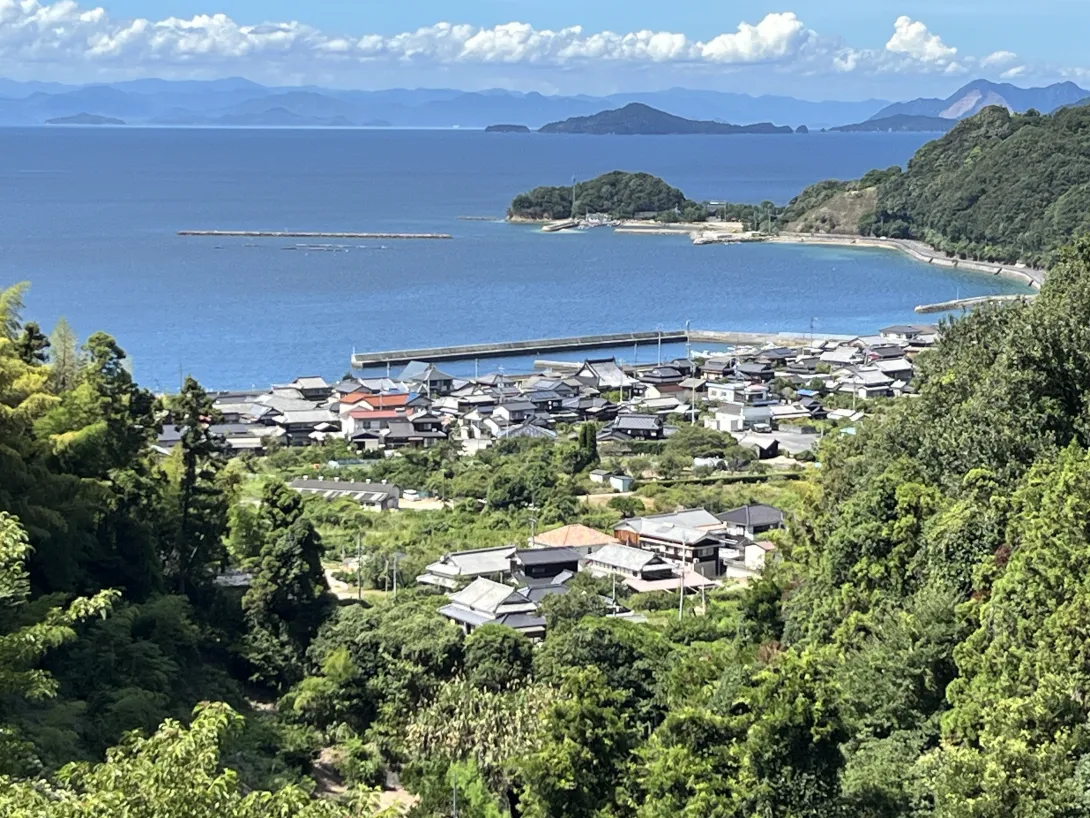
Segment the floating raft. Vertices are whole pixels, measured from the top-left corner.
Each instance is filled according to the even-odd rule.
[[[188,237],[203,237],[274,238],[335,239],[414,239],[418,240],[429,239],[453,239],[452,234],[428,233],[347,232],[268,231],[201,230],[180,230],[176,235]]]

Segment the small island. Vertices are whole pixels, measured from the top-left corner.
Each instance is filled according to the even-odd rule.
[[[485,127],[485,133],[531,133],[531,129],[527,126],[514,124],[496,124]]]
[[[544,186],[516,196],[508,209],[508,219],[514,221],[563,221],[579,217],[596,216],[614,220],[638,218],[668,222],[699,222],[707,219],[707,210],[703,205],[690,200],[680,191],[659,178],[647,173],[633,173],[613,171],[586,182],[577,183],[573,186]]]
[[[44,124],[51,125],[103,125],[118,126],[127,124],[122,120],[115,118],[83,112],[78,114],[67,116],[54,118],[46,120]]]
[[[748,125],[737,125],[713,121],[690,120],[670,114],[641,103],[632,103],[619,109],[604,111],[591,116],[575,117],[559,122],[554,122],[541,127],[539,133],[564,134],[616,135],[685,135],[792,134],[795,130],[788,126],[777,126],[771,123],[759,123]]]

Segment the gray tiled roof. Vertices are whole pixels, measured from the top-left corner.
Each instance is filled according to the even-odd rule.
[[[495,582],[480,576],[461,591],[450,596],[451,604],[462,606],[475,610],[494,614],[502,606],[506,604],[524,604],[528,601],[525,595],[510,586]]]
[[[548,565],[560,563],[577,562],[580,558],[580,554],[572,549],[562,547],[546,548],[519,549],[515,553],[515,558],[524,565]]]
[[[588,562],[629,571],[640,571],[648,565],[655,562],[661,562],[661,558],[656,554],[650,552],[624,545],[606,545],[587,558]]]
[[[764,504],[751,504],[716,515],[720,521],[747,527],[752,526],[761,527],[782,524],[785,516],[783,512],[775,507]]]

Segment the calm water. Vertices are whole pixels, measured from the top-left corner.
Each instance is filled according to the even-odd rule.
[[[557,137],[421,131],[0,128],[0,283],[31,280],[26,317],[49,327],[63,314],[83,337],[100,328],[114,334],[130,353],[138,380],[154,388],[172,389],[185,371],[214,388],[233,388],[284,381],[302,374],[341,375],[352,351],[669,327],[806,331],[814,318],[818,333],[869,332],[886,323],[914,320],[913,305],[961,296],[1023,291],[1020,285],[983,276],[932,269],[890,252],[763,245],[694,247],[683,238],[616,236],[605,230],[547,236],[530,227],[457,219],[461,216],[500,216],[514,194],[539,184],[563,184],[614,169],[645,170],[662,176],[693,198],[784,202],[809,183],[828,177],[847,177],[905,161],[927,138],[914,134],[709,137]],[[449,232],[454,241],[350,242],[346,253],[292,249],[296,240],[259,241],[178,238],[174,231],[185,228]]]

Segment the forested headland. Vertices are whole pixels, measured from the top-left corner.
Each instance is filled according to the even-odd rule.
[[[444,597],[417,590],[335,601],[320,566],[325,552],[357,541],[386,555],[518,541],[533,516],[539,526],[581,521],[606,527],[624,511],[586,508],[571,487],[594,458],[574,441],[526,441],[470,459],[440,447],[382,461],[383,476],[409,469],[452,500],[443,511],[382,516],[295,495],[277,477],[327,454],[295,450],[229,461],[209,429],[211,402],[192,378],[176,396],[157,398],[134,383],[117,342],[101,332],[79,344],[64,324],[49,335],[20,319],[20,289],[7,290],[0,307],[0,814],[47,816],[360,816],[377,809],[368,791],[392,771],[417,799],[409,814],[423,818],[457,815],[493,818],[709,818],[875,816],[894,818],[1066,818],[1090,815],[1090,744],[1087,654],[1090,636],[1090,239],[1063,251],[1033,303],[985,307],[944,326],[941,342],[918,358],[917,399],[875,404],[855,435],[827,434],[817,468],[792,486],[794,503],[777,564],[742,592],[712,592],[705,608],[634,622],[603,618],[599,589],[588,579],[549,614],[549,635],[540,646],[499,625],[466,636],[436,612]],[[183,430],[181,443],[164,459],[149,446],[166,417]],[[684,486],[660,498],[671,506],[706,501]],[[239,568],[253,577],[244,590],[220,581]],[[367,561],[376,588],[390,562]]]
[[[588,214],[604,214],[612,218],[632,218],[640,214],[647,214],[665,220],[702,221],[707,218],[706,208],[686,198],[684,194],[661,179],[650,174],[613,171],[588,181],[575,183],[573,208],[573,186],[542,186],[516,196],[508,209],[508,218],[524,220],[562,220],[582,217]]]
[[[776,210],[776,224],[780,230],[917,239],[957,257],[1047,267],[1058,249],[1090,228],[1090,106],[1065,108],[1045,117],[1035,111],[1015,115],[1000,107],[990,107],[954,126],[948,134],[923,146],[904,168],[873,172],[858,181],[821,183],[802,192],[788,207]]]

